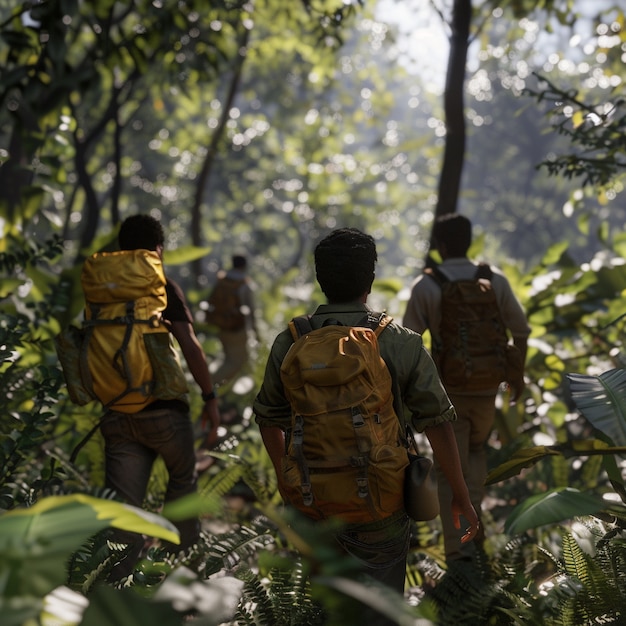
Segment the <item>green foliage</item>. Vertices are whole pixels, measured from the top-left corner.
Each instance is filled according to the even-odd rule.
[[[243,591],[244,602],[240,603],[235,619],[237,625],[271,624],[311,624],[311,626],[321,625],[326,623],[324,610],[312,600],[310,584],[303,570],[302,562],[297,559],[288,567],[273,567],[268,570],[263,568],[257,573],[251,570],[243,572],[240,576],[245,584]]]
[[[550,116],[552,127],[560,134],[568,138],[573,152],[544,160],[538,166],[546,168],[552,176],[560,175],[569,178],[580,178],[583,187],[588,185],[598,187],[606,186],[626,170],[626,112],[624,99],[619,93],[615,94],[612,102],[605,99],[595,104],[585,102],[576,90],[565,90],[558,87],[545,76],[539,76],[540,84],[538,90],[528,89],[528,93],[536,98],[539,103],[546,101],[551,104]]]
[[[56,588],[66,582],[65,563],[73,552],[93,534],[110,525],[156,536],[172,541],[178,541],[178,534],[171,524],[142,510],[107,500],[102,500],[79,494],[68,496],[56,496],[42,499],[28,509],[15,509],[0,516],[0,578],[2,582],[0,590],[0,607],[5,618],[17,624],[40,613],[42,606],[42,598]],[[30,608],[26,613],[22,607],[28,604]]]
[[[505,531],[510,535],[521,534],[527,530],[541,525],[559,523],[577,516],[595,514],[605,509],[606,505],[601,498],[588,494],[582,493],[574,489],[566,487],[549,490],[544,494],[538,494],[529,498],[522,504],[514,509],[507,519],[505,525]]]

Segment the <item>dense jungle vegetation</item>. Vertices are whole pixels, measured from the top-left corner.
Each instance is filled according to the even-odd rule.
[[[38,2],[5,1],[0,10],[0,608],[3,626],[31,625],[322,624],[322,606],[337,626],[349,626],[351,618],[333,612],[339,593],[375,603],[402,624],[624,624],[626,619],[626,495],[623,455],[626,450],[626,372],[624,368],[624,291],[626,284],[626,236],[624,232],[626,27],[623,8],[608,0],[437,0],[425,1],[275,0],[45,0]],[[473,218],[478,235],[472,253],[505,269],[532,324],[524,399],[511,408],[503,392],[491,448],[485,560],[475,568],[446,573],[436,521],[415,525],[404,600],[349,584],[328,538],[332,529],[285,516],[251,411],[271,342],[289,319],[322,301],[311,267],[313,243],[335,226],[356,226],[377,237],[380,261],[371,304],[401,318],[410,283],[425,262],[439,191],[450,181],[440,178],[449,129],[444,115],[445,67],[428,76],[425,68],[438,57],[430,36],[440,30],[454,40],[454,14],[464,2],[473,11],[463,92],[467,137],[456,209]],[[69,400],[52,341],[63,327],[80,319],[83,303],[79,278],[82,261],[93,252],[113,247],[119,221],[141,210],[161,219],[168,233],[165,267],[183,286],[198,317],[197,330],[211,362],[221,356],[214,330],[202,323],[202,306],[216,273],[234,251],[245,251],[256,283],[260,334],[248,371],[219,395],[225,424],[211,469],[201,476],[199,497],[161,510],[165,476],[157,465],[143,512],[124,507],[103,486],[102,440],[97,432],[77,451],[77,446],[101,416],[99,405],[75,406]],[[117,548],[107,541],[107,529],[117,525],[165,540],[173,536],[170,521],[191,511],[203,516],[203,542],[187,554],[171,555],[155,544],[128,584],[116,588],[104,582]],[[190,397],[195,416],[202,403],[195,387]]]

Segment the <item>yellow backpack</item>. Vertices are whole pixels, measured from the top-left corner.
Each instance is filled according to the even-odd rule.
[[[166,283],[160,258],[156,252],[141,249],[137,250],[94,254],[85,261],[81,276],[81,281],[86,300],[85,317],[81,328],[69,327],[56,338],[56,347],[68,387],[70,398],[79,405],[98,399],[104,407],[127,413],[138,412],[155,400],[183,398],[187,390],[186,380],[168,330],[162,319],[162,313],[167,306]]]
[[[402,427],[393,407],[392,382],[387,366],[380,355],[377,337],[393,318],[383,314],[370,313],[357,327],[344,326],[335,320],[317,330],[312,330],[309,317],[294,318],[289,325],[294,341],[281,365],[281,379],[292,410],[291,434],[283,469],[286,501],[313,519],[338,518],[347,523],[365,523],[386,518],[403,509],[403,490],[405,470],[408,464],[408,455]]]

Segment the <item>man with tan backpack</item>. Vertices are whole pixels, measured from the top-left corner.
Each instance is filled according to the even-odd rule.
[[[451,423],[456,417],[430,356],[423,347],[421,336],[392,322],[388,315],[371,311],[366,303],[373,281],[377,256],[374,238],[355,229],[336,229],[315,247],[316,277],[329,303],[319,306],[312,315],[296,320],[274,340],[262,385],[253,405],[256,421],[278,478],[278,486],[284,501],[313,520],[336,519],[344,524],[335,536],[340,546],[360,563],[359,580],[367,581],[368,577],[403,593],[411,523],[404,506],[404,479],[408,460],[404,432],[406,419],[417,431],[425,433],[455,492],[450,509],[460,527],[460,515],[469,523],[462,541],[470,541],[478,532],[478,521],[463,478]],[[362,616],[370,626],[396,623],[362,606]]]
[[[258,334],[255,316],[254,288],[251,280],[247,273],[248,261],[243,255],[237,254],[232,257],[232,268],[220,271],[207,301],[205,321],[211,326],[215,326],[222,348],[222,361],[213,373],[214,382],[218,387],[230,383],[249,361],[249,339],[248,334],[251,330],[258,342]]]

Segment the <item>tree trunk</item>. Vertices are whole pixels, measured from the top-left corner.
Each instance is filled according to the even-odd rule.
[[[471,0],[454,0],[450,40],[450,47],[444,97],[444,111],[447,130],[443,163],[439,181],[438,198],[435,217],[456,211],[460,189],[464,158],[466,138],[464,108],[464,98],[465,76],[470,24],[472,11]]]
[[[201,209],[212,170],[213,164],[218,151],[219,144],[223,136],[232,106],[240,83],[243,65],[245,60],[245,51],[249,38],[249,28],[243,27],[238,48],[238,55],[222,110],[219,122],[212,136],[198,179],[191,215],[191,234],[193,246],[202,246],[202,213]],[[192,271],[197,284],[202,271],[202,260],[198,259],[192,263]]]

